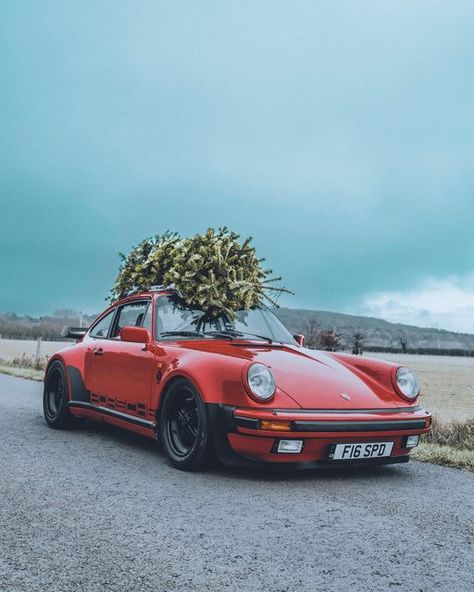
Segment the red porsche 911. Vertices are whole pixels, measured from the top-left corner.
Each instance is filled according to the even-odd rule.
[[[345,464],[382,464],[408,461],[410,449],[417,445],[420,435],[430,430],[431,415],[418,404],[419,389],[416,378],[409,369],[377,360],[304,348],[301,336],[292,336],[265,306],[239,312],[235,321],[223,317],[210,320],[200,310],[189,307],[178,292],[158,287],[145,293],[131,295],[113,304],[88,329],[66,328],[64,334],[79,341],[52,356],[47,366],[44,382],[44,416],[50,428],[71,427],[79,417],[116,425],[160,441],[168,459],[177,469],[196,470],[216,458],[226,463],[259,467],[273,463],[292,463],[299,466],[324,467]]]

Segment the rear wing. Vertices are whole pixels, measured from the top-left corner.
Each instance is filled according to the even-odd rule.
[[[61,335],[64,338],[75,339],[77,340],[82,339],[88,330],[88,327],[75,327],[67,326],[63,328]]]

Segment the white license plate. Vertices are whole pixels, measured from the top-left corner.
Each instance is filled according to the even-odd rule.
[[[337,444],[330,456],[331,460],[365,459],[386,457],[390,456],[394,445],[394,442],[373,442],[369,443],[347,443]]]

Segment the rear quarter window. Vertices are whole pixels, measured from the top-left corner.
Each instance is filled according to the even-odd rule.
[[[115,310],[114,309],[96,323],[91,329],[89,334],[91,337],[102,338],[107,338],[108,334],[113,317]]]

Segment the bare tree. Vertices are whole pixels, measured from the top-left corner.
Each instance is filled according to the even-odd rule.
[[[399,340],[402,350],[402,353],[407,353],[408,349],[408,341],[406,337],[405,336],[401,336]]]
[[[362,331],[355,331],[352,336],[351,346],[352,348],[352,354],[357,355],[361,355],[363,354],[363,350],[365,335]]]
[[[68,319],[79,319],[80,315],[80,312],[79,312],[74,309],[64,308],[62,309],[56,309],[54,313],[53,314],[53,318]]]
[[[332,330],[324,330],[319,333],[319,343],[322,350],[329,351],[336,351],[340,348],[341,344],[341,334],[331,329]]]
[[[318,322],[314,317],[307,322],[304,331],[306,348],[307,347],[314,349],[319,346],[319,340],[320,326]]]

